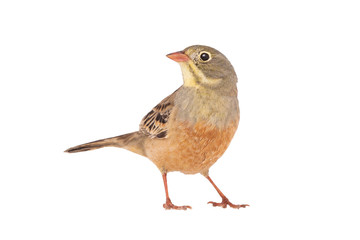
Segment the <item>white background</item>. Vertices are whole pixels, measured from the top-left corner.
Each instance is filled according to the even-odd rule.
[[[1,106],[0,197],[0,239],[305,239],[359,239],[360,213],[359,203],[360,85],[360,9],[357,1],[194,1],[0,1],[0,102]],[[170,195],[174,203],[191,205],[194,209],[186,211],[166,211],[162,208],[165,198],[161,174],[150,161],[125,150],[111,148],[76,154],[62,153],[67,147],[136,130],[141,119],[152,107],[182,84],[179,65],[165,57],[167,53],[180,50],[192,44],[204,44],[217,48],[229,58],[237,71],[241,117],[240,126],[229,149],[210,171],[212,178],[232,202],[251,204],[249,208],[239,210],[215,208],[205,203],[221,199],[202,175],[187,175],[172,173],[168,175]]]

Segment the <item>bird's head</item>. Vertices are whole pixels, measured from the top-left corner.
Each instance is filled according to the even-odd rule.
[[[191,87],[216,89],[231,90],[232,87],[236,91],[236,87],[237,77],[233,67],[230,62],[222,53],[215,49],[207,46],[195,45],[187,48],[182,51],[171,53],[166,56],[179,63],[183,74],[184,86]]]

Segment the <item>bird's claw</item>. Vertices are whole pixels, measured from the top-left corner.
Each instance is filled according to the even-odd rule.
[[[230,206],[232,208],[237,208],[235,209],[244,208],[250,205],[246,204],[242,204],[240,205],[232,204],[227,198],[223,198],[222,202],[221,203],[217,203],[212,201],[208,202],[208,204],[212,204],[215,207],[219,206],[223,208],[227,208],[225,207]]]
[[[173,202],[168,202],[168,200],[164,205],[163,203],[163,207],[167,210],[173,209],[178,210],[183,210],[192,209],[191,206],[177,206],[172,203]]]

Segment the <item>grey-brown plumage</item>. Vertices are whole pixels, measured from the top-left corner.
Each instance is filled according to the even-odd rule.
[[[134,132],[130,133],[114,137],[99,140],[79,145],[65,150],[65,152],[70,153],[74,153],[86,151],[93,150],[105,147],[114,147],[123,148],[134,152],[143,156],[146,156],[144,150],[143,145],[144,137],[141,133],[137,132]]]

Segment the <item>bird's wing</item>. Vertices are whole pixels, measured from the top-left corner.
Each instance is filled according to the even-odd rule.
[[[140,124],[140,132],[151,138],[166,138],[168,135],[168,129],[167,124],[174,106],[174,98],[176,91],[174,93],[164,99],[149,112],[142,120]]]

